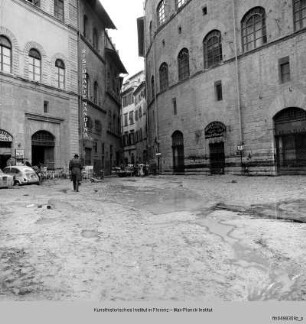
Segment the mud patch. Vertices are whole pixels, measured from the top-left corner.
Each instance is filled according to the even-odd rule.
[[[98,231],[94,230],[82,230],[81,235],[83,236],[81,237],[88,238],[99,238],[100,234]]]

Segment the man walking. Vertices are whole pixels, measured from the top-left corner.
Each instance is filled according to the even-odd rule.
[[[71,179],[73,182],[73,187],[74,191],[78,192],[79,190],[79,184],[82,178],[81,175],[81,171],[83,168],[83,167],[78,154],[75,154],[73,159],[70,161],[69,165],[69,169],[71,173]]]

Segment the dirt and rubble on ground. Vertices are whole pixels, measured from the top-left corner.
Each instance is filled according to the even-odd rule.
[[[0,301],[182,301],[186,302],[284,300],[289,301],[306,300],[306,227],[305,222],[306,200],[306,178],[297,176],[281,177],[197,176],[160,176],[153,177],[107,178],[98,183],[83,181],[79,193],[73,192],[71,182],[67,180],[50,180],[39,186],[25,186],[14,189],[0,189]]]

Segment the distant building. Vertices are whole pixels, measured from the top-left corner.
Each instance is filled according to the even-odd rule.
[[[146,90],[143,70],[128,79],[123,85],[121,94],[122,100],[122,114],[121,112],[122,130],[123,158],[124,164],[129,164],[144,163],[148,162],[147,149],[147,123],[146,100]]]
[[[263,174],[306,173],[306,57],[306,2],[301,0],[242,1],[232,0],[215,1],[187,0],[145,0],[145,19],[138,19],[139,37],[139,54],[145,56],[146,66],[149,151],[149,155],[160,154],[160,170],[165,173],[194,173],[213,174],[249,172],[253,174]]]
[[[67,168],[69,161],[74,153],[80,153],[86,164],[94,165],[98,171],[105,167],[107,172],[113,163],[116,163],[116,155],[120,150],[120,131],[119,122],[120,102],[119,91],[122,80],[119,75],[126,72],[115,49],[107,35],[106,28],[116,28],[99,1],[71,0],[60,0],[48,1],[12,0],[8,1],[0,0],[1,11],[0,28],[0,169],[5,166],[9,158],[21,161],[28,161],[34,165],[41,163],[50,169]],[[86,99],[84,91],[85,68],[88,79],[86,79]],[[108,126],[111,119],[111,125],[117,124],[109,131]],[[84,127],[88,136],[84,138]]]

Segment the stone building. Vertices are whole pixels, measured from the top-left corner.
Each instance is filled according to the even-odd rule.
[[[99,1],[69,0],[0,0],[0,168],[3,168],[10,157],[20,162],[26,160],[33,164],[43,163],[48,169],[67,168],[69,161],[74,153],[80,153],[87,164],[99,164],[98,169],[111,164],[111,146],[115,155],[120,148],[120,139],[117,126],[117,134],[109,134],[107,126],[109,116],[119,115],[120,107],[119,93],[120,85],[119,73],[126,71],[104,29],[115,27]],[[88,85],[88,96],[83,94],[85,69],[91,80],[85,80]],[[108,77],[109,83],[114,81],[115,95],[106,87]],[[87,35],[83,24],[85,15],[87,15]],[[86,140],[84,138],[84,123],[88,130]],[[90,120],[83,114],[86,107]],[[87,107],[83,104],[86,100]]]
[[[140,37],[144,34],[144,54],[146,62],[147,98],[150,140],[149,145],[149,154],[152,158],[160,152],[161,163],[161,172],[217,174],[246,172],[256,174],[304,173],[306,169],[306,0],[225,0],[221,1],[207,0],[145,0],[144,29],[139,33]]]
[[[123,160],[125,164],[129,164],[144,163],[148,162],[147,153],[147,123],[146,100],[146,92],[144,72],[141,71],[126,80],[126,81],[123,85],[121,94],[122,98],[122,110],[121,114],[122,128],[122,141],[124,154],[123,155]]]
[[[80,138],[81,154],[84,159],[85,165],[93,166],[96,174],[101,170],[105,170],[105,174],[110,174],[112,166],[118,165],[120,160],[121,152],[121,133],[120,120],[121,102],[120,91],[122,83],[121,73],[127,73],[113,44],[107,34],[106,29],[114,29],[115,25],[110,18],[99,1],[94,1],[81,1],[80,6],[81,27],[79,55],[82,57],[80,69],[83,80],[83,90],[81,114],[81,134]]]

